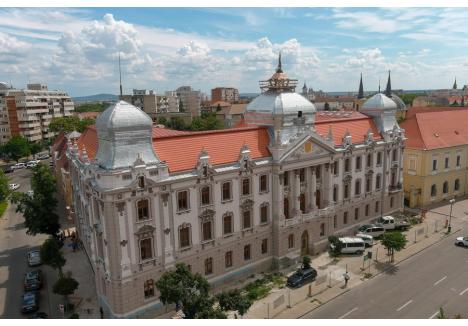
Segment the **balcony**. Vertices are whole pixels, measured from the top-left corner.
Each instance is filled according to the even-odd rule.
[[[40,127],[41,125],[39,121],[34,121],[32,122],[28,122],[19,124],[19,127],[22,128],[29,128]]]
[[[34,115],[29,115],[25,116],[18,116],[18,121],[22,122],[25,121],[30,121],[37,122],[35,121],[39,122],[40,120],[38,116]]]
[[[27,140],[32,142],[33,141],[41,140],[42,138],[42,136],[40,135],[36,135],[38,136],[26,136]]]
[[[397,185],[389,185],[389,193],[395,193],[401,191],[402,191],[402,184],[400,183],[395,184]]]
[[[300,216],[294,216],[294,217],[287,219],[284,220],[284,222],[283,226],[288,227],[290,227],[298,224],[302,221],[301,220]]]

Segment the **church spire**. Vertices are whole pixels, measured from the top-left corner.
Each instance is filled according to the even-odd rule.
[[[306,83],[304,80],[304,84],[302,90],[302,91],[304,95],[307,94],[307,89],[308,91]]]
[[[281,73],[283,72],[282,69],[281,54],[281,52],[279,52],[278,62],[278,66],[276,70],[277,73]]]
[[[123,93],[122,88],[121,67],[120,52],[119,53],[119,73],[120,89],[120,99],[122,99],[122,97]]]
[[[456,78],[455,76],[455,80],[453,85],[453,89],[457,89],[457,85]]]
[[[356,98],[360,99],[364,98],[363,83],[362,78],[362,74],[361,72],[360,81],[359,88],[358,97]]]
[[[391,97],[392,90],[391,89],[391,84],[390,69],[389,71],[388,80],[387,82],[385,94],[387,97]]]

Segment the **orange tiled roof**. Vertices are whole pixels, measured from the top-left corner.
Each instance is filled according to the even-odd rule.
[[[438,112],[434,112],[416,113],[415,117],[402,122],[401,127],[405,129],[407,138],[406,147],[411,148],[428,150],[463,145],[468,143],[468,130],[466,127],[466,122],[468,119],[468,109]]]
[[[417,113],[430,112],[438,112],[453,111],[464,110],[468,110],[468,107],[440,106],[429,106],[425,107],[411,107],[407,110],[406,115],[406,119],[413,118]]]

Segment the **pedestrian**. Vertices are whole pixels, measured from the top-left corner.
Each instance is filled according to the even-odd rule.
[[[103,319],[104,319],[104,312],[102,307],[100,307],[99,311],[100,309],[100,318]]]
[[[350,278],[350,277],[347,271],[343,274],[343,275],[345,282],[345,287],[347,287],[348,282]]]

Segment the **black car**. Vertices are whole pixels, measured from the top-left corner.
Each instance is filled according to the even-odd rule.
[[[22,310],[21,308],[22,313],[29,313],[36,312],[39,308],[39,293],[37,292],[27,292],[23,294],[22,299]]]
[[[303,268],[299,269],[292,275],[287,279],[287,286],[294,288],[299,287],[308,282],[310,282],[314,281],[317,275],[317,271],[314,268],[310,267],[311,268]]]
[[[10,173],[14,172],[14,170],[12,166],[9,166],[3,169],[4,173]]]
[[[38,290],[42,288],[42,271],[40,270],[35,270],[25,274],[24,283],[24,287],[25,291],[27,291]]]

